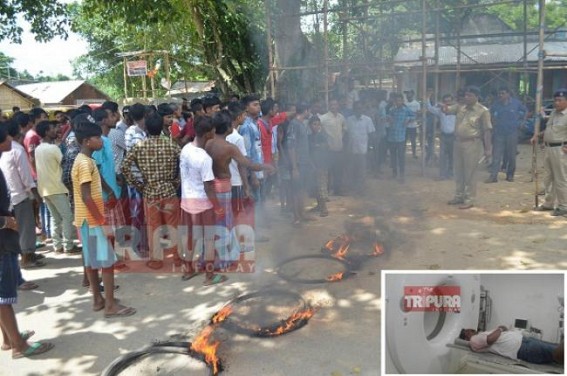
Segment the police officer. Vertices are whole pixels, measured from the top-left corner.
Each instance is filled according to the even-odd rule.
[[[559,89],[554,94],[554,108],[547,122],[543,137],[545,147],[544,166],[545,172],[544,185],[546,189],[546,196],[543,204],[534,209],[538,211],[552,211],[551,216],[563,216],[567,215],[567,89]],[[536,143],[539,135],[535,133],[531,140],[532,144]]]
[[[456,114],[454,153],[454,165],[456,185],[455,197],[447,203],[451,205],[460,205],[459,209],[468,209],[474,206],[476,195],[476,171],[483,156],[483,147],[485,157],[489,158],[492,152],[491,137],[492,127],[489,110],[479,103],[480,91],[477,87],[470,86],[465,89],[463,105],[444,106],[444,113],[449,114]]]

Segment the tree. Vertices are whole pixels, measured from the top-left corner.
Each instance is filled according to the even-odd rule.
[[[18,16],[22,18],[31,25],[31,31],[35,36],[36,40],[43,42],[47,41],[57,36],[67,37],[68,15],[67,10],[67,6],[55,0],[14,0],[0,2],[0,40],[8,39],[16,43],[21,43],[21,36],[23,29],[17,25]]]

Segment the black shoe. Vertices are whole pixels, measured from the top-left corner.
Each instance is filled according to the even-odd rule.
[[[555,216],[553,217],[559,216],[563,216],[567,215],[567,210],[558,208],[556,208],[551,214],[551,216]]]
[[[495,177],[491,177],[493,176],[490,177],[483,182],[485,183],[497,183],[497,178]]]
[[[459,205],[464,204],[464,200],[462,199],[455,198],[447,202],[448,205]]]
[[[508,177],[506,177],[506,181],[511,182],[515,181],[514,180],[514,178],[510,176]]]

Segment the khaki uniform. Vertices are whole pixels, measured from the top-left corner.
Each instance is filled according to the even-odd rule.
[[[567,155],[562,150],[562,145],[567,143],[567,109],[560,112],[554,110],[551,114],[544,132],[544,142],[545,146],[544,167],[546,173],[544,179],[544,183],[546,190],[545,200],[542,206],[552,208],[557,204],[557,208],[563,210],[567,210]]]
[[[463,201],[466,204],[473,204],[476,197],[476,172],[480,161],[483,155],[483,136],[484,132],[492,129],[489,109],[477,103],[471,107],[463,105],[456,105],[448,107],[448,113],[456,114],[456,120],[454,150],[454,172],[456,183],[456,188],[455,199]]]

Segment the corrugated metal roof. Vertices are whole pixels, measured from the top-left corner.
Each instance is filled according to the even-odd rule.
[[[507,44],[494,44],[472,45],[461,46],[461,64],[521,64],[523,61],[523,43],[511,43]],[[421,62],[416,62],[421,55],[421,47],[405,48],[400,49],[394,60],[394,64],[400,66],[420,66]],[[544,49],[549,53],[554,53],[565,54],[566,56],[550,56],[546,57],[545,61],[567,61],[567,46],[567,42],[545,42]],[[441,46],[439,49],[439,66],[453,65],[457,65],[457,51],[456,47],[450,46]],[[527,42],[528,62],[537,62],[538,58],[538,44],[534,42]],[[429,65],[434,65],[434,46],[429,46],[425,49]]]
[[[7,80],[0,80],[0,86],[3,85],[4,85],[10,89],[17,93],[23,97],[33,102],[37,101],[36,100],[34,97],[20,90],[16,87],[12,86]]]
[[[72,80],[68,81],[59,81],[39,83],[20,85],[15,88],[31,96],[39,99],[42,104],[57,104],[62,102],[65,98],[79,87],[87,81],[81,80]]]

